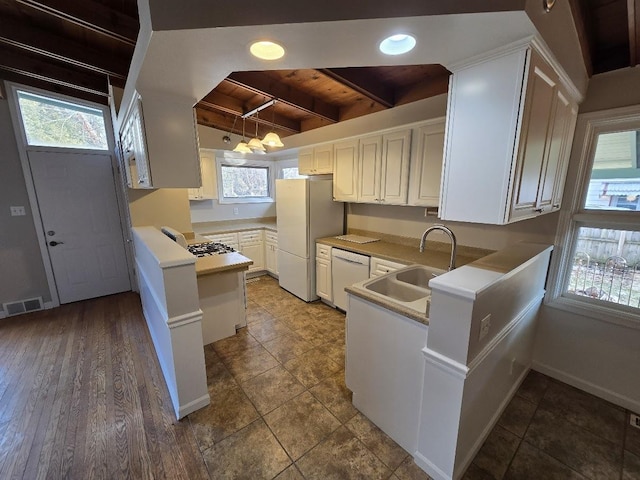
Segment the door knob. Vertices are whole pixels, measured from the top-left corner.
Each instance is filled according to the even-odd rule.
[[[55,235],[55,231],[51,230],[49,230],[48,232],[47,230],[47,235],[50,236],[51,236]]]
[[[53,247],[59,245],[59,244],[63,244],[65,242],[51,241],[50,240],[49,245]]]

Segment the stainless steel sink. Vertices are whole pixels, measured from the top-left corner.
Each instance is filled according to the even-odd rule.
[[[436,276],[446,272],[447,271],[421,265],[413,265],[379,277],[368,280],[359,284],[355,284],[354,287],[359,287],[376,296],[379,296],[387,302],[411,309],[428,316],[430,303],[431,291],[428,287],[429,281]]]

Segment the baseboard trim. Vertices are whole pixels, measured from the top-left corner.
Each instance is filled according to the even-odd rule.
[[[434,464],[420,453],[419,452],[415,452],[413,457],[416,464],[434,480],[452,480],[452,477],[447,475]]]
[[[179,407],[177,414],[179,419],[184,418],[185,416],[210,404],[210,398],[208,392],[207,394],[186,404]]]
[[[640,412],[640,401],[626,396],[609,389],[601,387],[595,384],[540,362],[534,360],[532,364],[532,369],[584,391],[622,407],[635,412]]]

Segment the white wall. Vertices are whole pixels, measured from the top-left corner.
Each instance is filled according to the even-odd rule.
[[[39,248],[28,197],[7,100],[0,99],[0,271],[4,273],[0,277],[0,304],[40,296],[47,302],[51,300],[43,263]],[[26,215],[14,217],[10,215],[10,206],[25,206]]]
[[[188,198],[186,189],[174,189],[166,188],[162,189],[149,190],[143,189],[128,190],[129,208],[132,226],[154,226],[158,227],[165,226],[169,226],[183,232],[192,231],[191,225]]]
[[[640,413],[640,328],[629,328],[607,322],[605,318],[589,317],[571,313],[546,305],[542,310],[534,355],[534,368],[577,387]],[[637,87],[640,82],[640,68],[629,68],[592,77],[585,101],[580,109],[582,113],[640,104],[640,92]],[[583,138],[575,137],[566,190],[571,191],[575,183],[580,155],[576,155],[575,149],[581,149]],[[570,198],[565,198],[566,205]]]
[[[537,218],[502,226],[477,224],[458,222],[441,222],[435,216],[424,217],[425,209],[421,207],[393,206],[384,206],[369,204],[349,204],[347,218],[348,228],[371,231],[413,238],[419,238],[428,227],[435,223],[444,223],[451,228],[456,235],[458,244],[493,250],[498,250],[516,242],[523,241],[553,244],[559,216],[555,213],[544,215]],[[441,240],[434,236],[429,240],[448,242],[445,238]],[[471,200],[469,208],[473,208]]]

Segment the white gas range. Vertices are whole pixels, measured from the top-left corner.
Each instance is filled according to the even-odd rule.
[[[170,227],[164,226],[160,228],[162,232],[181,246],[197,257],[203,257],[236,252],[235,249],[222,243],[214,242],[209,242],[193,243],[189,244],[184,234]]]

